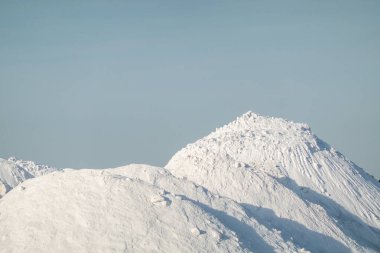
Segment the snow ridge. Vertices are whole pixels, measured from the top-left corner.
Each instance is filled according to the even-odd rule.
[[[93,170],[86,169],[76,170],[68,169],[60,170],[14,159],[0,160],[0,179],[8,184],[8,190],[15,187],[0,200],[0,252],[198,252],[380,252],[380,184],[360,168],[315,135],[308,125],[277,118],[264,117],[251,112],[249,112],[194,143],[190,144],[175,154],[164,168],[135,164],[113,169]]]

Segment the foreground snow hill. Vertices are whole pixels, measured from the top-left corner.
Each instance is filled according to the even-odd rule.
[[[44,165],[39,165],[31,161],[27,161],[19,160],[13,157],[12,157],[7,160],[0,158],[0,198],[6,194],[9,191],[20,183],[28,179],[50,173],[58,169]]]
[[[2,172],[16,171],[21,173],[19,182],[27,179],[0,199],[0,252],[270,252],[380,252],[380,186],[373,178],[313,134],[307,125],[291,122],[281,119],[263,117],[249,112],[197,142],[190,144],[173,156],[165,168],[142,165],[131,165],[114,169],[94,170],[61,170],[34,178],[21,170],[14,170],[13,164],[8,161]]]
[[[166,169],[142,165],[131,165],[123,168],[102,170],[65,170],[26,181],[7,194],[0,202],[0,252],[248,252],[252,251],[259,252],[295,252],[298,248],[291,242],[285,242],[277,231],[269,230],[247,215],[242,207],[234,201],[212,194],[204,188],[189,181],[174,177]]]

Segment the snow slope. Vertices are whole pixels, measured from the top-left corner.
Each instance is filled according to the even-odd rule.
[[[298,245],[307,247],[314,252],[327,252],[320,240],[313,240],[314,233],[319,233],[345,245],[354,251],[380,251],[380,191],[378,182],[327,144],[314,135],[306,124],[295,123],[282,119],[264,117],[248,112],[233,122],[219,129],[175,154],[166,167],[176,176],[193,181],[220,195],[228,197],[244,205],[250,213],[268,228],[278,229],[285,240],[290,239]]]
[[[47,168],[45,175],[33,178],[41,169],[21,165],[25,163],[0,160],[8,166],[1,165],[1,178],[17,178],[16,183],[31,178],[20,184],[0,199],[0,252],[265,252],[380,252],[380,192],[379,183],[357,166],[313,134],[308,126],[276,118],[267,118],[249,112],[231,123],[179,151],[164,168],[142,165],[131,165],[113,169],[95,170],[62,170],[54,172]]]
[[[0,198],[3,196],[9,191],[20,183],[28,179],[50,173],[58,169],[44,165],[39,165],[31,161],[27,161],[19,160],[13,157],[12,157],[7,160],[0,158]]]
[[[269,230],[247,215],[243,207],[231,200],[214,195],[204,188],[186,180],[174,177],[166,169],[142,165],[132,165],[121,168],[102,170],[66,170],[25,181],[0,200],[0,252],[276,252],[297,252],[297,247],[291,242],[285,242],[276,231]]]

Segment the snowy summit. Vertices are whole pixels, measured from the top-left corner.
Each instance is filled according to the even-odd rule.
[[[75,170],[70,169],[60,170],[14,159],[0,160],[0,224],[0,252],[270,252],[380,252],[380,185],[376,180],[326,143],[313,134],[309,126],[277,118],[268,118],[249,112],[196,142],[188,145],[173,156],[164,168],[134,164],[114,169],[92,170],[87,169]]]

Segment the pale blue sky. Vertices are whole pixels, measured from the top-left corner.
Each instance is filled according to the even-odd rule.
[[[279,116],[296,121],[309,123],[316,134],[376,177],[380,178],[380,159],[378,153],[380,122],[380,0],[340,1],[151,1],[15,1],[2,0],[0,7],[0,157],[14,156],[60,167],[113,167],[134,162],[164,165],[175,152],[188,143],[194,141],[249,110],[264,115]]]

